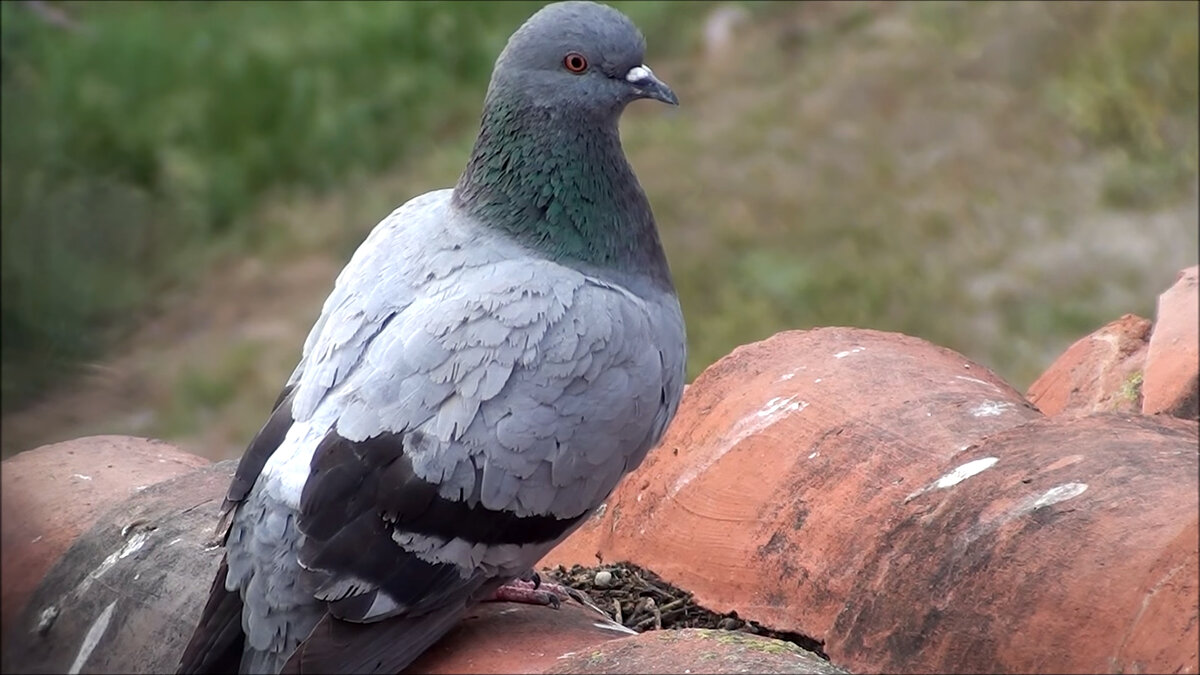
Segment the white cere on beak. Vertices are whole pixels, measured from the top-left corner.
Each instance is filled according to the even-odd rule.
[[[643,64],[630,69],[625,78],[628,82],[633,83],[641,82],[653,77],[653,73],[651,69]]]

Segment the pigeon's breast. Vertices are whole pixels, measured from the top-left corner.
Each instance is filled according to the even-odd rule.
[[[342,273],[308,341],[296,377],[295,419],[357,442],[388,432],[421,439],[404,445],[415,475],[437,487],[439,496],[515,513],[573,518],[600,504],[623,474],[637,465],[665,429],[682,391],[683,326],[675,294],[621,284],[539,257],[505,237],[455,215],[444,194],[415,210],[407,204],[378,226]],[[283,496],[292,497],[303,482],[315,437],[298,433],[266,467]]]

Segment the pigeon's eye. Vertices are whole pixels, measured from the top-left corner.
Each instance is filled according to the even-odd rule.
[[[564,58],[563,63],[565,68],[571,73],[580,74],[586,71],[588,67],[587,59],[582,55],[576,52],[569,52]]]

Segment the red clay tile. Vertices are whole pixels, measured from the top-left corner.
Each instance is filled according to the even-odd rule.
[[[1147,414],[1165,414],[1188,419],[1200,419],[1200,309],[1200,266],[1194,266],[1181,271],[1175,284],[1159,297],[1156,318],[1147,354],[1143,387],[1143,412]]]
[[[915,338],[864,330],[838,328],[788,333],[740,348],[702,374],[688,390],[678,420],[643,466],[618,487],[603,511],[542,562],[547,565],[630,560],[695,593],[698,602],[715,611],[737,610],[742,617],[823,640],[834,663],[854,671],[1015,672],[1195,668],[1195,634],[1195,547],[1182,540],[1197,523],[1197,425],[1170,420],[1116,415],[1046,419],[1000,378],[959,355]],[[1171,629],[1150,639],[1135,628],[1145,621]]]
[[[559,674],[628,674],[663,675],[685,673],[754,673],[831,675],[845,672],[818,657],[787,642],[734,631],[702,629],[681,629],[662,631],[654,631],[610,641],[560,659],[544,672]]]
[[[0,520],[0,567],[4,569],[2,629],[6,633],[11,621],[26,604],[29,594],[54,563],[80,534],[92,526],[103,511],[126,498],[139,489],[207,465],[209,461],[159,441],[121,436],[94,436],[53,444],[17,454],[0,464],[0,494],[3,516]]]
[[[1029,388],[1027,397],[1046,415],[1071,414],[1090,414],[1096,412],[1141,412],[1141,387],[1148,343],[1152,324],[1149,320],[1128,314],[1072,344]]]

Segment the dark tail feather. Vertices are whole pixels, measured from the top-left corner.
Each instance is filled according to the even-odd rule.
[[[402,671],[455,626],[462,619],[465,609],[462,604],[455,603],[419,616],[403,616],[372,623],[354,623],[337,619],[327,614],[292,655],[281,671],[281,675],[290,674],[295,675],[339,672],[348,673],[394,674]]]
[[[178,674],[223,673],[237,673],[244,646],[244,636],[241,625],[242,603],[239,592],[225,590],[225,583],[228,570],[227,561],[223,556],[199,622],[181,658]]]

